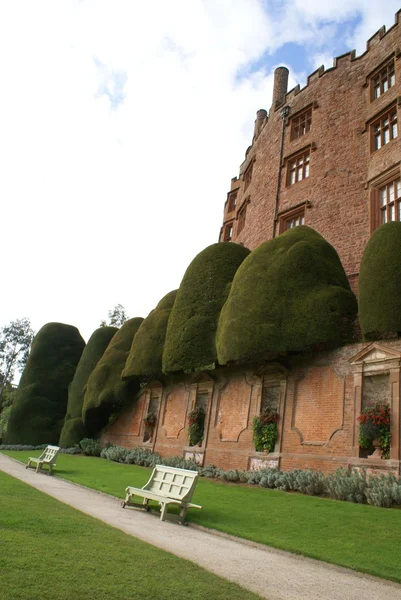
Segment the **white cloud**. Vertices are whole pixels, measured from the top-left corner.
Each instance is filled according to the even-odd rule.
[[[359,12],[363,17],[351,41],[369,37],[383,23],[392,24],[392,1],[381,7],[354,0],[324,3],[311,1],[283,2],[272,12],[262,0],[147,0],[60,0],[19,0],[0,4],[0,38],[2,93],[0,104],[0,135],[2,216],[3,268],[8,284],[3,286],[1,324],[18,317],[30,316],[36,329],[53,319],[77,325],[86,339],[113,305],[122,302],[131,316],[146,315],[164,294],[178,286],[185,269],[197,252],[218,239],[225,195],[250,142],[256,110],[270,107],[273,66],[268,70],[260,64],[255,72],[248,67],[289,40],[316,45],[315,52],[328,57],[336,23]],[[291,73],[290,88],[305,75]]]

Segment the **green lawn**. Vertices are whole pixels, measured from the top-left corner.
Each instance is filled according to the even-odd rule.
[[[0,596],[2,600],[66,600],[86,598],[100,600],[119,600],[126,598],[137,600],[202,600],[209,598],[224,600],[257,600],[257,596],[186,561],[138,540],[79,512],[19,481],[0,472]]]
[[[386,509],[264,489],[258,487],[226,484],[202,479],[198,482],[193,501],[204,506],[203,510],[189,510],[188,520],[202,525],[278,548],[291,551],[395,581],[401,582],[401,564],[397,549],[401,539],[401,510]],[[103,459],[80,456],[60,455],[57,464],[56,475],[121,498],[127,485],[143,487],[151,470],[131,465],[119,464]],[[5,452],[24,462],[32,452]]]

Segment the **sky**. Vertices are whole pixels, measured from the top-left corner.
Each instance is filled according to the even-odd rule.
[[[202,249],[218,241],[226,195],[252,140],[256,110],[271,107],[273,71],[282,64],[290,69],[289,87],[305,84],[307,76],[322,64],[330,68],[333,58],[355,48],[358,55],[366,50],[366,42],[382,25],[393,26],[395,13],[401,6],[400,0],[145,0],[6,0],[0,3],[0,65],[2,89],[0,100],[0,204],[3,275],[0,305],[0,327],[15,319],[28,316],[36,332],[47,322],[56,321],[77,326],[86,341],[116,304],[122,304],[130,317],[146,316],[166,293],[178,287],[189,263]]]

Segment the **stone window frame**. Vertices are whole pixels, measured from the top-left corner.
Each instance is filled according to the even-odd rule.
[[[382,174],[377,178],[370,182],[370,217],[371,233],[373,233],[379,226],[385,222],[401,220],[401,174],[400,163],[395,168],[393,167],[384,174]],[[390,191],[389,187],[392,183],[394,187],[394,199],[390,201]],[[386,204],[382,205],[382,195],[384,188],[386,191]],[[382,213],[385,209],[387,221],[383,221]],[[393,205],[394,209],[393,213],[390,206]],[[400,187],[397,186],[397,182],[400,182]],[[392,214],[395,218],[391,219]]]
[[[244,189],[244,193],[250,184],[252,179],[253,171],[255,160],[255,158],[253,158],[245,170],[243,175]]]
[[[379,66],[376,70],[370,77],[371,102],[373,102],[381,97],[394,86],[396,82],[395,69],[395,59],[393,55],[386,63]]]
[[[299,139],[305,135],[311,130],[312,124],[312,114],[313,104],[306,107],[299,111],[289,119],[290,123],[290,140],[293,141]]]
[[[363,380],[364,376],[384,375],[389,373],[390,383],[390,397],[389,402],[391,413],[391,432],[390,461],[400,461],[400,396],[401,352],[392,348],[374,342],[366,346],[362,350],[349,360],[354,376],[354,415],[352,453],[360,462],[371,460],[359,457],[359,425],[358,418],[362,412],[363,389]],[[380,462],[384,465],[389,461],[381,460]]]
[[[287,170],[286,183],[287,187],[290,187],[304,180],[309,178],[310,174],[310,164],[311,146],[308,147],[287,158],[286,161]]]
[[[236,204],[238,193],[237,189],[236,191],[229,192],[228,197],[227,212],[233,212],[236,208]]]
[[[250,202],[250,197],[248,196],[239,208],[236,219],[237,221],[237,227],[236,234],[239,235],[245,227],[246,219],[247,206]]]
[[[234,222],[233,220],[225,224],[223,232],[223,242],[229,242],[232,240],[233,234]]]
[[[305,225],[305,207],[307,206],[307,202],[305,202],[300,205],[288,210],[280,212],[278,215],[279,221],[279,235],[290,229],[294,226],[301,225]],[[300,217],[304,222],[288,227],[288,223]]]
[[[375,116],[370,122],[370,139],[371,153],[374,153],[378,151],[398,137],[398,115],[397,104],[400,102],[393,102],[390,106],[386,107],[380,114]]]

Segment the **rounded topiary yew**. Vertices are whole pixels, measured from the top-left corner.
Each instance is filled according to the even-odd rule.
[[[401,334],[401,222],[390,222],[379,227],[373,234],[366,246],[361,262],[359,278],[359,316],[362,332],[365,339],[370,340],[396,336]]]
[[[168,320],[175,301],[177,290],[174,290],[162,298],[156,307],[144,320],[140,326],[134,339],[122,375],[123,379],[134,377],[139,377],[142,379],[147,379],[159,376],[162,372],[162,358],[167,327]]]
[[[132,318],[124,323],[112,338],[103,355],[92,372],[89,376],[83,403],[82,416],[84,424],[90,437],[96,436],[109,421],[110,417],[121,411],[122,407],[132,398],[140,385],[135,381],[129,383],[122,381],[121,376],[134,338],[143,320],[142,318]]]
[[[217,335],[218,362],[224,364],[233,361],[245,362],[261,358],[268,353],[299,351],[316,348],[334,347],[343,344],[352,337],[357,308],[356,299],[350,288],[346,275],[335,249],[314,230],[305,226],[299,226],[261,245],[248,256],[239,268],[234,278],[228,298],[220,314]]]
[[[16,393],[8,424],[6,442],[12,444],[28,444],[32,445],[49,444],[57,444],[66,412],[68,395],[68,387],[73,377],[85,345],[84,341],[76,327],[60,323],[48,323],[41,328],[33,340],[32,347]]]
[[[63,427],[60,437],[59,444],[62,447],[71,447],[87,436],[86,430],[82,420],[82,415],[83,401],[89,376],[94,369],[114,335],[119,330],[115,327],[104,326],[97,329],[91,336],[83,352],[75,372],[74,377],[69,386],[67,410]]]
[[[198,254],[188,267],[180,286],[168,323],[163,355],[163,373],[170,373],[180,371],[188,372],[214,368],[217,357],[215,342],[216,330],[220,311],[227,297],[230,284],[239,266],[248,255],[249,250],[240,245],[228,242],[214,244],[208,247]]]

